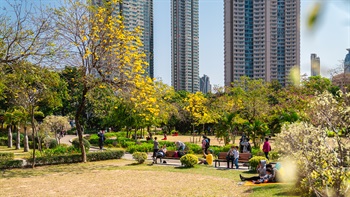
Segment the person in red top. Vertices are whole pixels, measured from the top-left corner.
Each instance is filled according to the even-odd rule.
[[[271,147],[269,141],[268,143],[269,138],[265,138],[265,141],[263,147],[263,151],[265,155],[266,158],[269,159],[268,155],[271,150]]]

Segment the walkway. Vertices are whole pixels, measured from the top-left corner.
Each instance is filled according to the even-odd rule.
[[[181,164],[180,160],[174,159],[166,159],[164,160],[168,163],[156,164],[158,165],[162,165],[177,166],[181,166]],[[61,139],[61,143],[64,144],[71,145],[71,141],[75,138],[77,138],[77,136],[75,135],[67,135]],[[127,153],[126,152],[122,158],[122,159],[131,160],[133,160],[132,155],[133,154]],[[95,151],[99,151],[99,147],[97,147],[91,146],[89,150],[91,152]],[[219,170],[225,170],[226,168],[226,164],[224,163],[219,167],[216,168]],[[240,166],[239,170],[246,171],[248,170],[248,167],[242,166],[242,164],[240,164]],[[149,153],[148,156],[147,160],[150,162],[152,162],[152,153]],[[234,169],[229,169],[232,170]],[[229,170],[228,168],[227,170]]]

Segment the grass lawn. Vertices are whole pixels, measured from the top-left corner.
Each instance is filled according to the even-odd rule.
[[[190,168],[184,168],[171,166],[155,165],[151,165],[149,160],[144,164],[138,165],[129,160],[119,159],[121,160],[113,160],[75,164],[57,165],[38,167],[34,169],[15,169],[3,171],[0,177],[0,196],[282,196],[288,191],[284,186],[280,187],[258,186],[260,187],[240,185],[239,174],[243,171],[229,170],[221,170],[211,167],[200,165]],[[249,176],[248,172],[243,172],[245,176]]]
[[[29,152],[24,152],[23,147],[20,148],[22,149],[16,150],[14,145],[12,148],[8,148],[7,146],[0,146],[0,152],[13,152],[16,160],[17,159],[27,158],[31,155],[30,154]]]

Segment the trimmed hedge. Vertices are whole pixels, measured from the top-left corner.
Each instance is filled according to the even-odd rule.
[[[69,155],[63,155],[47,157],[37,157],[36,160],[35,165],[39,166],[42,165],[62,164],[67,163],[75,163],[80,162],[82,161],[81,154],[73,154]],[[96,161],[114,159],[120,159],[124,154],[124,150],[110,150],[112,151],[94,152],[90,152],[86,154],[87,158],[87,161]],[[33,161],[33,159],[31,158],[27,160],[27,165],[32,165]]]
[[[153,152],[153,144],[145,143],[143,143],[139,145],[132,145],[127,147],[126,152],[128,152],[132,154],[132,153],[137,152]]]
[[[14,153],[10,152],[0,152],[0,161],[5,161],[14,160]]]
[[[23,160],[10,160],[6,161],[0,162],[0,169],[18,168],[21,168],[23,165]]]

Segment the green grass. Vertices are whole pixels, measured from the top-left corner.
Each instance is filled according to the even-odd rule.
[[[270,184],[272,185],[267,184],[263,186],[252,186],[252,192],[250,196],[252,197],[271,196],[295,197],[299,196],[292,191],[294,187],[294,184]]]
[[[0,146],[0,152],[13,152],[15,156],[15,159],[21,159],[28,158],[30,156],[30,152],[24,152],[23,147],[20,148],[22,149],[16,150],[14,146],[11,148],[6,147],[8,146]]]

